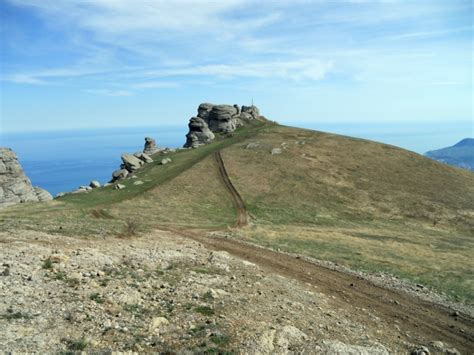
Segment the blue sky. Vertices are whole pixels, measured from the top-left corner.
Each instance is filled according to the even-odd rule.
[[[314,127],[348,122],[352,127],[358,123],[393,126],[438,125],[464,131],[466,136],[473,136],[473,75],[472,0],[402,1],[329,1],[257,1],[235,0],[219,1],[73,0],[0,0],[1,52],[1,132],[80,128],[186,124],[200,102],[249,104],[252,98],[266,116],[280,122]]]

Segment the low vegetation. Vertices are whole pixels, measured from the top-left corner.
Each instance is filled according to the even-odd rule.
[[[386,272],[424,284],[459,300],[474,303],[474,282],[471,271],[474,267],[470,253],[474,248],[474,174],[438,163],[414,153],[384,144],[324,133],[256,122],[253,126],[242,127],[230,138],[219,137],[215,142],[201,148],[178,151],[169,155],[173,162],[167,165],[149,164],[136,174],[144,185],[133,185],[133,179],[123,181],[125,189],[100,188],[86,194],[68,195],[49,204],[26,204],[9,208],[0,212],[0,229],[28,229],[68,235],[133,237],[154,229],[223,229],[235,224],[236,212],[220,179],[212,153],[220,149],[229,175],[245,202],[252,224],[239,232],[241,238],[267,246],[310,256],[373,272]],[[173,273],[168,270],[159,270],[173,283]],[[281,148],[281,154],[270,155],[272,148]],[[197,269],[198,274],[208,272]]]

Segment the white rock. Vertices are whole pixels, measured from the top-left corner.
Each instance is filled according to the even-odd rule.
[[[162,317],[154,317],[150,326],[150,330],[153,331],[157,331],[164,326],[165,326],[169,324],[169,322],[166,318]]]

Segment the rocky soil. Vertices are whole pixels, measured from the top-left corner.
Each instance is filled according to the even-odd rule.
[[[179,352],[227,352],[273,354],[300,353],[327,353],[380,354],[429,350],[440,353],[457,353],[439,341],[426,344],[413,344],[402,339],[403,330],[396,324],[387,324],[368,309],[360,309],[356,316],[353,308],[343,308],[330,296],[319,291],[317,286],[284,277],[221,251],[211,251],[198,242],[167,232],[158,231],[146,236],[125,238],[85,239],[18,231],[13,234],[0,233],[0,350],[5,351],[25,352],[96,351]]]

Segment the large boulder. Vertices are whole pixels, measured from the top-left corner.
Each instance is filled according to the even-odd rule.
[[[214,105],[208,116],[208,125],[210,130],[214,132],[227,134],[232,132],[239,126],[238,119],[239,121],[238,110],[234,106],[228,105]]]
[[[39,202],[41,202],[48,201],[53,199],[52,195],[46,190],[41,188],[37,186],[34,186],[33,189]]]
[[[112,173],[112,181],[114,181],[124,179],[129,175],[129,171],[125,169],[118,169]]]
[[[33,187],[30,181],[25,175],[16,155],[11,149],[5,148],[0,148],[0,208],[24,202],[34,202],[51,200],[52,196],[47,191],[37,187]]]
[[[123,164],[122,163],[122,168],[126,168],[129,172],[133,172],[139,169],[141,166],[145,164],[145,162],[133,155],[128,153],[124,153],[121,157]]]
[[[189,132],[186,136],[187,139],[184,147],[189,148],[195,148],[201,145],[206,144],[211,142],[215,137],[213,133],[209,128],[206,122],[203,118],[199,117],[192,117],[188,125],[189,129]]]
[[[145,143],[143,151],[143,153],[148,155],[152,155],[160,151],[156,145],[156,140],[150,137],[145,137]]]

